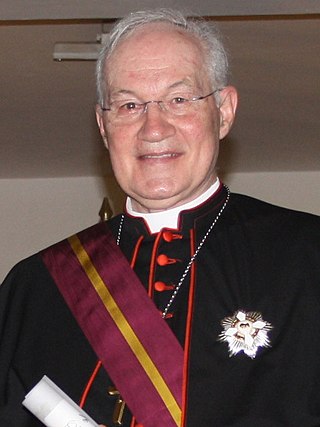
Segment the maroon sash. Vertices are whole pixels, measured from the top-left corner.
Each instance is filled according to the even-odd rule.
[[[115,242],[105,223],[100,223],[45,250],[42,254],[43,259],[65,300],[91,345],[136,419],[146,427],[176,427],[181,425],[183,351],[178,341],[148,296],[146,290],[130,267],[128,262]]]

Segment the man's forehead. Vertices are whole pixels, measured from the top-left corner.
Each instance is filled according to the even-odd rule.
[[[175,51],[176,54],[181,54],[185,51],[194,51],[195,54],[202,54],[201,42],[193,35],[182,28],[166,23],[150,23],[137,28],[133,32],[126,35],[118,42],[109,58],[110,67],[112,68],[112,63],[117,63],[121,61],[129,62],[131,60],[135,60],[137,57],[157,61],[157,59],[164,61],[161,57],[161,53],[165,55]]]
[[[170,92],[179,87],[183,90],[183,86],[188,92],[197,93],[210,88],[210,81],[203,54],[203,50],[200,42],[184,30],[169,24],[147,24],[119,43],[109,58],[106,64],[105,74],[108,97],[114,99],[123,98],[126,92],[129,97],[132,92],[135,97],[143,99],[152,97],[156,98],[170,96]]]
[[[153,34],[160,34],[168,36],[173,38],[178,36],[179,37],[191,40],[195,36],[193,35],[182,27],[168,22],[151,22],[139,26],[134,29],[123,36],[123,38],[119,40],[119,44],[124,43],[133,39],[139,40],[140,38],[149,37]]]
[[[106,69],[107,75],[115,77],[119,74],[136,77],[135,73],[141,73],[145,72],[150,74],[165,73],[168,68],[171,70],[175,68],[178,70],[184,66],[187,70],[187,74],[190,73],[190,68],[199,69],[203,63],[203,52],[198,41],[172,29],[170,25],[170,30],[165,32],[154,29],[145,30],[143,33],[136,33],[119,43],[109,58],[106,64]]]

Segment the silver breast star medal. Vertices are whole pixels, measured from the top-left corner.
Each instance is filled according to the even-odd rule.
[[[219,341],[228,343],[229,349],[229,355],[230,357],[235,355],[242,351],[251,358],[255,358],[257,351],[259,347],[270,347],[270,341],[267,333],[272,329],[272,325],[263,319],[261,314],[257,312],[248,312],[248,313],[239,310],[232,316],[224,318],[221,323],[223,330],[219,336]]]

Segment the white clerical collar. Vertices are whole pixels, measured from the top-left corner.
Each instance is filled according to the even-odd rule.
[[[178,226],[179,215],[181,211],[188,210],[200,205],[212,196],[216,192],[220,185],[218,177],[215,182],[208,190],[198,197],[192,201],[174,208],[159,212],[147,213],[143,213],[132,210],[132,201],[130,197],[127,197],[126,204],[126,209],[127,213],[135,217],[140,217],[144,219],[150,229],[151,233],[159,232],[163,228],[169,228],[176,229]]]

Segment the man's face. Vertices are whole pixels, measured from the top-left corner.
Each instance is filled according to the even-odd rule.
[[[236,91],[229,87],[220,92],[222,104],[219,110],[213,96],[193,103],[191,111],[187,115],[175,116],[164,110],[155,103],[148,104],[147,111],[133,121],[126,122],[112,120],[110,112],[104,112],[97,108],[97,118],[101,133],[109,151],[114,173],[122,189],[132,198],[133,208],[141,212],[159,211],[175,207],[192,200],[208,189],[215,179],[215,166],[218,154],[219,140],[227,134],[232,124],[236,101]],[[132,102],[140,103],[152,100],[167,100],[178,97],[190,98],[209,94],[214,89],[210,85],[201,49],[197,41],[183,31],[174,29],[166,24],[149,24],[140,29],[119,44],[109,60],[106,71],[108,94],[107,105],[115,101]]]

